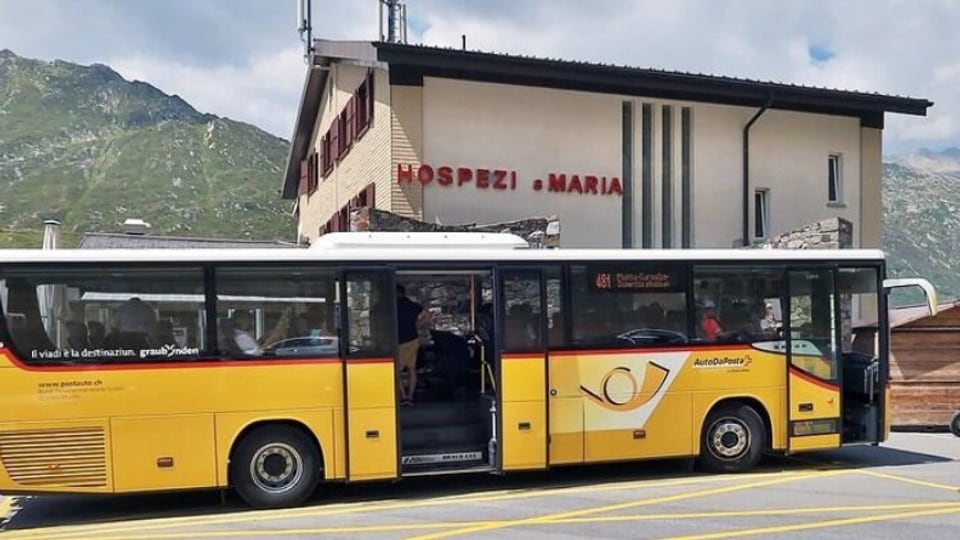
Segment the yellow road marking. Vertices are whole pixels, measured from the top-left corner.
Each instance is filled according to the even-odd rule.
[[[960,503],[913,503],[835,507],[797,508],[703,512],[666,514],[662,513],[631,516],[610,516],[571,518],[552,520],[536,524],[545,525],[670,520],[692,520],[737,517],[770,516],[780,516],[810,514],[916,509],[943,509],[960,510]],[[270,536],[310,536],[324,534],[368,533],[405,531],[409,530],[444,529],[467,526],[490,526],[509,523],[509,520],[495,521],[449,522],[434,522],[388,525],[358,526],[270,530]],[[146,536],[97,536],[98,540],[116,540],[146,538],[165,539],[261,536],[266,530],[254,530],[224,531],[207,531],[153,534]]]
[[[2,522],[9,518],[14,506],[16,499],[11,497],[5,497],[0,503],[0,522]]]
[[[33,537],[38,534],[56,535],[50,538],[67,538],[97,532],[109,534],[130,531],[135,532],[170,528],[180,524],[195,526],[227,524],[299,517],[315,517],[374,511],[417,508],[430,506],[512,500],[566,494],[589,493],[630,489],[644,489],[727,482],[759,477],[793,478],[807,473],[790,471],[786,472],[767,472],[738,475],[721,475],[701,476],[659,481],[644,480],[600,485],[543,489],[526,489],[503,492],[460,495],[422,500],[391,500],[377,503],[365,502],[346,503],[316,507],[284,510],[269,510],[247,511],[235,515],[190,516],[148,519],[134,523],[77,525],[50,527],[25,531],[9,531],[4,536],[8,538]]]
[[[763,534],[788,532],[841,526],[890,521],[900,519],[956,513],[960,513],[960,504],[953,507],[929,510],[907,512],[831,520],[807,523],[739,530],[671,538],[671,540],[699,540],[734,537]]]
[[[892,480],[922,486],[940,489],[956,492],[960,491],[960,487],[944,484],[916,479],[897,475],[867,470],[856,470],[857,473],[870,476]]]
[[[420,536],[410,540],[424,540],[483,532],[519,525],[540,524],[556,520],[624,509],[678,501],[727,493],[762,487],[804,479],[829,477],[848,473],[850,471],[828,471],[802,475],[796,475],[740,484],[733,486],[703,490],[639,500],[552,514],[531,518],[511,520],[502,523],[482,525]]]

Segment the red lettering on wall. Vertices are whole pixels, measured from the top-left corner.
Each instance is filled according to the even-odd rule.
[[[407,165],[405,169],[402,164],[398,164],[397,169],[397,179],[398,183],[412,183],[413,179],[413,165]]]
[[[623,195],[623,191],[621,183],[618,177],[612,177],[609,190],[606,192],[609,194],[614,194],[621,196]]]
[[[550,173],[548,179],[548,190],[552,192],[566,192],[566,175],[560,174]]]
[[[597,176],[587,175],[585,178],[585,184],[584,189],[586,193],[597,194],[598,180]]]
[[[434,171],[432,167],[428,165],[424,164],[419,167],[417,174],[418,179],[420,183],[424,185],[428,184],[433,181],[434,177]]]
[[[495,180],[494,183],[494,189],[499,190],[506,190],[508,186],[506,181],[507,171],[505,170],[495,170],[494,173]]]
[[[478,189],[491,189],[499,191],[517,190],[519,184],[517,171],[498,169],[459,167],[444,165],[436,167],[424,163],[418,166],[397,164],[397,183],[413,183],[414,178],[423,186],[435,182],[439,185],[446,187],[455,185],[461,187],[474,181]],[[541,177],[525,183],[525,188],[535,192],[547,191],[552,193],[583,194],[611,196],[623,196],[623,187],[619,177],[611,177],[550,172],[545,180]]]
[[[487,169],[478,169],[477,172],[476,184],[477,188],[482,188],[484,189],[489,188],[490,171]]]
[[[457,185],[461,186],[466,183],[471,181],[472,177],[472,170],[467,168],[457,168]]]
[[[437,171],[438,177],[438,184],[445,186],[450,186],[453,182],[453,169],[448,166],[440,166]]]

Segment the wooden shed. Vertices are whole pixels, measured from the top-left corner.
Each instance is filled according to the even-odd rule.
[[[954,413],[960,409],[960,308],[960,300],[940,305],[937,315],[931,317],[925,306],[894,309],[890,311],[891,345],[890,379],[891,383],[892,423],[893,428],[944,428],[949,424]],[[877,323],[873,320],[854,323],[854,350],[874,355]]]

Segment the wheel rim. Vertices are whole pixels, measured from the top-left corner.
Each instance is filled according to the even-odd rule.
[[[722,418],[713,423],[709,431],[708,447],[712,455],[719,459],[726,461],[736,460],[746,453],[750,447],[751,435],[748,427],[741,420],[734,418]]]
[[[259,489],[273,494],[287,492],[298,484],[303,474],[303,458],[295,448],[285,443],[275,442],[263,446],[255,452],[250,464],[250,472],[252,480]]]

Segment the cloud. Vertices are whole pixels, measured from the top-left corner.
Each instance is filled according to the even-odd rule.
[[[470,49],[718,74],[928,98],[936,103],[926,118],[888,114],[884,137],[887,148],[960,145],[960,92],[955,91],[960,75],[960,35],[954,28],[960,17],[960,3],[952,0],[874,0],[865,9],[863,1],[843,0],[795,2],[714,2],[707,0],[560,0],[407,0],[411,41],[460,48],[463,33]],[[140,78],[183,97],[202,110],[255,123],[282,137],[290,137],[303,79],[293,0],[84,0],[35,0],[20,2],[0,0],[0,46],[39,58],[109,63],[126,76]],[[336,39],[377,39],[377,0],[313,0],[314,36]]]
[[[255,53],[245,62],[239,65],[225,64],[201,67],[173,60],[157,59],[141,55],[112,58],[105,62],[127,79],[146,81],[168,93],[177,94],[199,110],[250,123],[286,139],[290,139],[297,111],[297,105],[306,70],[299,47],[295,46],[263,53]]]

